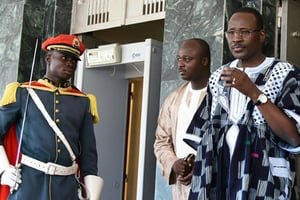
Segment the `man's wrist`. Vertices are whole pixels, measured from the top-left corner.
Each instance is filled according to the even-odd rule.
[[[253,103],[253,104],[257,106],[260,105],[267,103],[268,99],[268,97],[263,93],[261,93]]]

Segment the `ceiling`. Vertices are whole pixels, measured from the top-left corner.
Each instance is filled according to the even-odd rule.
[[[92,32],[92,37],[103,44],[117,43],[122,44],[130,43],[135,42],[139,42],[143,41],[148,38],[154,39],[162,42],[163,40],[164,24],[164,20],[155,20],[157,21],[145,22],[147,23],[142,23],[131,25],[124,26],[102,30]]]

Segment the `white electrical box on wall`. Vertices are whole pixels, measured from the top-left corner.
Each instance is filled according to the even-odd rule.
[[[111,44],[107,45],[102,45],[97,48],[93,49],[87,49],[86,52],[86,67],[89,68],[96,67],[107,66],[107,65],[121,62],[121,46],[118,44]]]

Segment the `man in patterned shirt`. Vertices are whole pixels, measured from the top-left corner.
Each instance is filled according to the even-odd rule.
[[[300,105],[299,101],[300,95],[300,70],[291,64],[264,55],[262,49],[266,34],[263,28],[263,22],[261,14],[253,8],[243,8],[234,12],[229,21],[226,33],[227,41],[231,52],[236,59],[230,63],[220,67],[210,77],[206,99],[202,103],[195,115],[187,131],[188,139],[183,139],[197,150],[197,154],[194,167],[191,190],[189,196],[189,200],[222,199],[237,199],[241,200],[252,199],[297,199],[295,175],[295,154],[300,153]]]

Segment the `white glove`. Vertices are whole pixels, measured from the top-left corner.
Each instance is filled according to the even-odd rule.
[[[92,200],[99,200],[100,198],[101,192],[103,187],[104,181],[100,176],[90,175],[88,175],[84,177],[85,184],[88,194],[89,198],[87,199]]]
[[[21,170],[10,165],[3,145],[0,145],[0,174],[1,184],[10,186],[11,190],[11,191],[16,190],[18,189],[19,185],[21,182],[21,173],[20,175]]]
[[[21,169],[19,168],[14,167],[10,165],[9,166],[6,170],[5,169],[1,176],[1,184],[4,185],[8,185],[11,189],[12,190],[17,190],[21,181]]]

